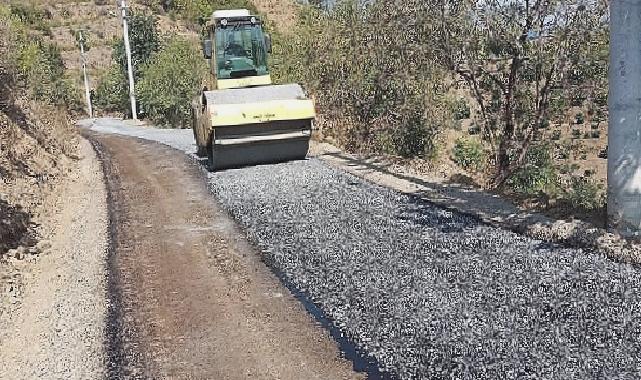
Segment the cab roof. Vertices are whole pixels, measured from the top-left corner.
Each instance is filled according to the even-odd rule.
[[[246,9],[237,9],[235,10],[218,10],[213,12],[212,17],[213,20],[225,18],[250,17],[250,11]]]

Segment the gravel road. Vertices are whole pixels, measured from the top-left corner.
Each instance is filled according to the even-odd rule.
[[[31,265],[23,264],[24,290],[16,309],[6,313],[0,312],[0,379],[102,379],[105,374],[105,331],[104,324],[107,313],[106,282],[106,260],[108,240],[108,220],[106,202],[106,191],[100,165],[89,142],[82,141],[80,145],[80,160],[76,169],[70,173],[66,191],[61,191],[59,204],[49,206],[58,210],[48,225],[55,226],[51,235],[39,243],[41,250],[39,259]]]
[[[244,228],[252,241],[261,248],[271,265],[319,305],[343,332],[378,360],[383,369],[403,379],[641,379],[641,270],[630,265],[616,263],[600,255],[550,245],[481,223],[472,217],[443,210],[424,201],[377,186],[336,170],[316,159],[226,171],[209,175],[210,186],[217,199]],[[182,131],[175,131],[175,141],[169,132],[158,140],[154,130],[140,129],[133,132],[112,127],[111,132],[132,134],[159,141],[189,152],[193,151]],[[101,130],[100,121],[93,127]]]

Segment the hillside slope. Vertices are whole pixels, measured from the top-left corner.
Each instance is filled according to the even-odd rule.
[[[0,256],[8,250],[22,244],[33,245],[35,233],[34,229],[39,214],[48,212],[46,206],[48,195],[54,193],[59,180],[66,174],[76,154],[77,140],[70,117],[65,109],[34,98],[34,93],[27,88],[31,75],[44,74],[43,69],[51,67],[44,64],[40,65],[34,64],[26,74],[20,68],[27,65],[24,57],[16,62],[14,53],[20,49],[17,45],[16,29],[20,26],[14,21],[10,21],[4,7],[0,6],[0,180],[0,226]],[[43,83],[42,91],[47,84]],[[47,78],[41,78],[46,82]]]

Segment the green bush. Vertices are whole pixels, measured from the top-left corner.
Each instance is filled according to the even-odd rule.
[[[581,131],[578,129],[574,129],[573,128],[572,133],[573,138],[578,139],[581,137]]]
[[[391,137],[392,147],[390,148],[391,153],[399,155],[406,158],[414,158],[433,159],[437,154],[438,149],[435,143],[435,138],[438,130],[438,126],[432,125],[418,113],[414,113],[413,115],[409,115],[408,120],[404,120],[394,128]]]
[[[205,64],[198,50],[188,41],[176,38],[168,42],[165,47],[153,56],[141,71],[142,80],[138,82],[136,90],[141,109],[152,121],[159,125],[184,128],[190,125],[190,106],[192,99],[197,93],[201,85],[201,81],[206,69]]]
[[[519,169],[514,172],[507,182],[508,185],[515,193],[533,196],[544,194],[554,194],[558,189],[558,180],[556,171],[550,153],[550,148],[545,145],[531,147],[527,154],[524,165]]]
[[[117,112],[127,115],[131,115],[129,96],[128,71],[128,65],[124,47],[124,42],[121,37],[113,41],[112,59],[114,64],[103,74],[98,83],[95,102],[98,109],[110,113]],[[134,80],[137,85],[142,78],[141,69],[149,60],[151,56],[161,48],[162,41],[156,27],[157,19],[151,15],[131,13],[129,26],[130,32],[130,41],[132,53],[132,61],[134,76]]]
[[[550,120],[548,119],[543,119],[538,126],[539,129],[548,129],[550,126]]]
[[[128,114],[130,106],[128,93],[129,89],[125,74],[119,65],[111,65],[107,71],[102,76],[96,89],[94,105],[98,108],[107,112],[119,112]]]
[[[38,7],[28,4],[12,3],[10,6],[10,13],[23,23],[33,29],[41,31],[46,35],[50,35],[50,27],[48,22],[51,18],[51,13],[48,11]]]
[[[406,33],[406,25],[415,21],[415,15],[404,8],[393,20],[389,18],[389,2],[373,2],[366,6],[356,0],[338,1],[328,12],[313,6],[303,6],[296,29],[286,34],[273,33],[274,49],[271,61],[272,76],[277,83],[290,82],[302,83],[314,97],[318,108],[327,122],[323,127],[324,134],[332,136],[345,149],[363,152],[386,152],[408,157],[434,157],[437,151],[436,138],[440,130],[454,123],[453,108],[446,96],[448,86],[443,79],[445,75],[426,51],[431,46],[426,34]]]
[[[148,15],[131,12],[129,19],[130,41],[133,71],[136,83],[140,78],[140,70],[148,61],[151,56],[161,48],[162,42],[160,35],[157,30],[157,19],[152,15]],[[113,47],[112,59],[120,66],[123,73],[127,73],[127,59],[124,47],[124,40],[120,37],[116,42]]]
[[[570,202],[573,207],[585,210],[594,210],[603,207],[605,200],[603,189],[597,184],[594,181],[584,177],[575,177],[575,176],[570,179],[569,190],[565,195],[566,200]]]
[[[469,119],[471,115],[471,111],[469,105],[465,99],[459,99],[452,103],[452,111],[453,115],[456,120],[460,120]]]
[[[481,170],[485,167],[486,155],[483,145],[476,139],[459,138],[455,143],[452,153],[453,161],[462,168],[470,170]]]
[[[603,92],[599,92],[594,96],[594,100],[597,105],[603,107],[607,106],[608,102],[608,93],[605,91],[601,91]]]
[[[60,51],[55,44],[47,42],[41,37],[30,32],[35,26],[31,24],[34,12],[41,14],[30,8],[10,8],[0,5],[0,22],[6,27],[7,33],[3,42],[8,48],[9,53],[5,58],[5,64],[15,71],[16,76],[22,86],[29,94],[34,99],[58,106],[66,107],[72,110],[80,110],[81,106],[79,93],[75,90],[72,81],[66,74]]]
[[[574,106],[579,107],[577,106],[582,106],[587,98],[585,94],[582,91],[578,90],[572,94],[571,101],[571,105]]]

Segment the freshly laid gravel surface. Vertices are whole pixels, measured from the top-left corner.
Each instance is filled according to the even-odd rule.
[[[246,230],[248,235],[263,251],[268,262],[323,309],[349,337],[378,360],[382,368],[406,379],[641,379],[641,271],[627,264],[619,264],[598,255],[554,246],[480,223],[471,217],[443,210],[423,201],[366,182],[331,168],[318,159],[232,170],[210,174],[211,187],[218,200]],[[174,147],[182,146],[177,134]]]
[[[595,378],[638,379],[641,375],[641,271],[580,250],[562,249],[479,223],[473,218],[437,208],[428,203],[370,184],[330,168],[316,159],[299,162],[226,171],[211,175],[211,186],[218,199],[247,230],[277,268],[327,312],[348,335],[377,358],[382,367],[404,379],[428,379],[453,378],[488,379],[509,378],[590,379]]]
[[[129,125],[125,125],[121,119],[98,119],[94,122],[87,120],[81,121],[80,124],[89,127],[93,130],[104,133],[118,134],[136,137],[156,141],[183,151],[187,153],[196,153],[196,148],[192,129],[162,129]]]

